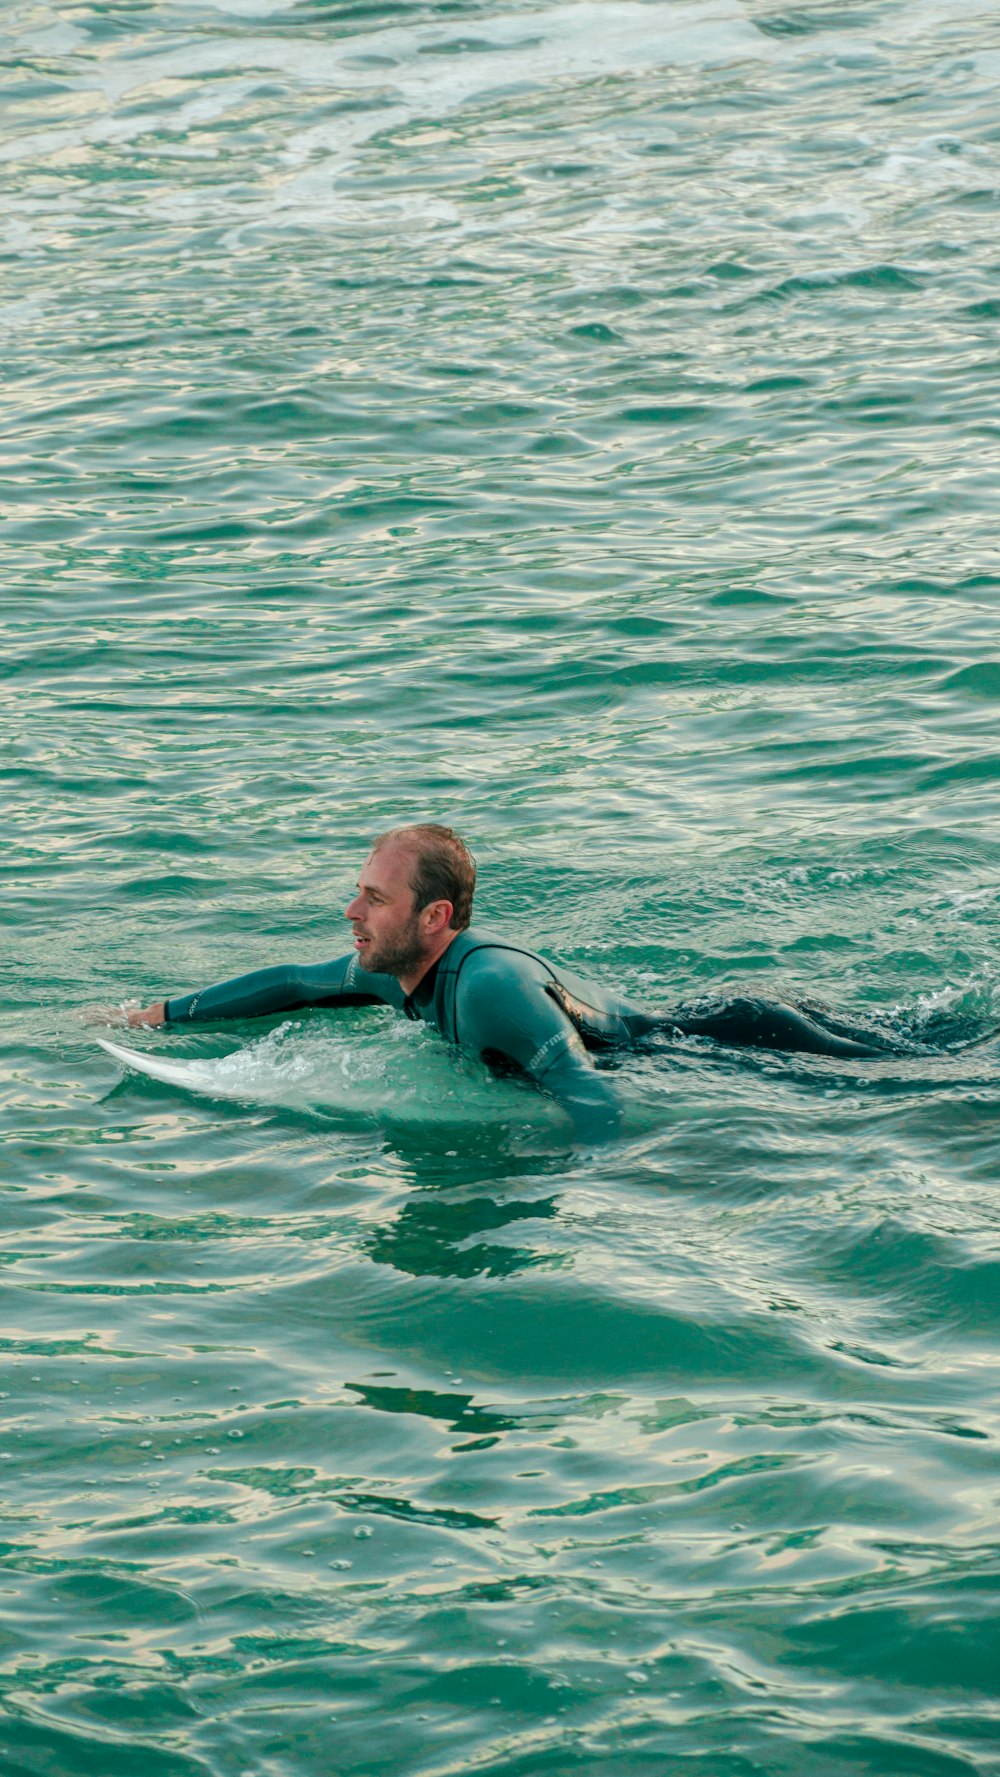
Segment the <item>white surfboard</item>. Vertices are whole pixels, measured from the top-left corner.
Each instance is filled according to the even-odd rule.
[[[101,1048],[127,1071],[193,1093],[248,1104],[267,1104],[340,1116],[390,1118],[395,1123],[428,1127],[438,1122],[455,1131],[473,1124],[478,1129],[495,1122],[499,1131],[515,1117],[519,1124],[561,1125],[563,1114],[533,1094],[529,1098],[513,1083],[493,1081],[482,1067],[480,1079],[469,1075],[467,1061],[460,1076],[454,1053],[425,1027],[408,1024],[397,1027],[397,1045],[386,1043],[384,1030],[365,1044],[336,1042],[327,1037],[306,1035],[288,1024],[224,1055],[200,1059],[171,1058],[149,1051],[138,1051],[107,1038],[95,1037]]]
[[[214,1092],[221,1096],[227,1095],[210,1064],[196,1060],[172,1060],[136,1051],[107,1039],[99,1037],[95,1040],[110,1055],[128,1070],[164,1083],[190,1090]]]

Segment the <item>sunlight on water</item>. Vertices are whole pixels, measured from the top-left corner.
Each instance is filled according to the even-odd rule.
[[[0,1058],[0,1175],[7,1218],[0,1453],[3,1772],[171,1777],[448,1777],[452,1774],[939,1777],[996,1771],[997,1212],[1000,925],[996,644],[998,47],[987,1],[579,0],[370,0],[10,0],[4,11],[0,449],[6,486],[0,670],[7,1018]],[[367,841],[397,819],[451,820],[478,855],[477,917],[654,1008],[732,988],[820,1000],[919,1038],[983,1037],[977,1047],[861,1063],[730,1051],[693,1038],[622,1059],[610,1075],[627,1109],[620,1142],[575,1149],[558,1106],[383,1010],[320,1011],[172,1032],[109,1031],[171,1074],[155,1081],[97,1048],[93,1007],[138,1004],[275,962],[336,958]]]

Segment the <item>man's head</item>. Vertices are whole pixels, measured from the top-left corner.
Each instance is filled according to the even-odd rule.
[[[457,934],[470,924],[476,865],[463,841],[448,827],[426,824],[394,829],[377,837],[358,881],[358,894],[345,911],[353,926],[361,966],[367,970],[395,975],[404,986],[420,977]]]

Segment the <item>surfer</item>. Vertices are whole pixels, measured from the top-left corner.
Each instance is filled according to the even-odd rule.
[[[125,1013],[129,1025],[168,1026],[277,1014],[307,1007],[388,1005],[481,1057],[493,1070],[525,1073],[566,1108],[580,1141],[604,1140],[619,1132],[622,1110],[610,1079],[600,1065],[600,1055],[661,1039],[696,1036],[729,1045],[842,1057],[929,1053],[927,1048],[843,1019],[814,1004],[796,1006],[749,996],[704,999],[664,1011],[645,1011],[614,992],[587,982],[514,941],[470,927],[476,868],[467,846],[449,826],[423,824],[393,829],[376,838],[345,914],[353,929],[354,951],[330,963],[270,967]]]

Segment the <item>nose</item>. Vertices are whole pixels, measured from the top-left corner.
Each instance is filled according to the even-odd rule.
[[[345,910],[344,917],[350,920],[355,920],[359,918],[361,914],[362,908],[360,896],[356,896]]]

